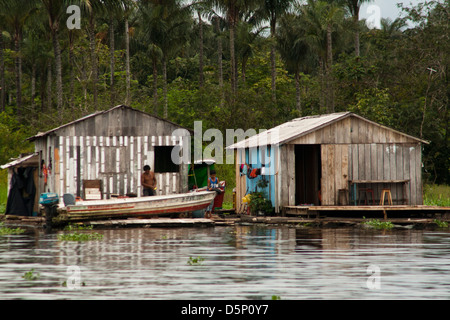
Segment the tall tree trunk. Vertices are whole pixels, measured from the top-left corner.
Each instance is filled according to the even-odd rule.
[[[272,40],[270,56],[271,58],[271,80],[272,98],[272,102],[276,104],[276,59],[275,42],[276,22],[275,16],[274,18],[273,16],[270,22],[271,26],[270,25],[271,31],[271,40]]]
[[[40,110],[43,114],[45,111],[45,104],[46,106],[45,99],[45,94],[46,94],[45,90],[46,84],[45,80],[46,80],[44,75],[45,71],[45,67],[40,69],[40,97],[41,103]]]
[[[168,117],[168,106],[167,87],[167,59],[164,55],[163,60],[163,65],[162,63],[163,71],[163,87],[164,105],[164,118],[167,119]]]
[[[93,99],[94,107],[97,108],[98,96],[98,90],[97,86],[98,82],[98,71],[96,51],[95,27],[95,24],[93,15],[91,13],[89,21],[89,28],[88,33],[90,44],[91,57],[92,77],[92,81]]]
[[[58,33],[57,28],[56,29],[52,29],[52,39],[55,58],[56,83],[57,105],[58,110],[60,113],[63,109],[63,89],[62,74],[62,70],[61,51],[58,37]]]
[[[47,110],[51,110],[52,108],[52,67],[51,60],[48,60],[47,65]]]
[[[112,108],[115,104],[115,87],[114,89],[115,83],[114,79],[115,69],[115,48],[114,27],[114,20],[112,16],[110,18],[110,104]]]
[[[324,75],[325,66],[323,57],[319,57],[319,71],[320,87],[319,106],[319,113],[320,113],[324,110],[326,110],[326,102],[325,97],[326,99],[326,93],[324,81],[325,76]]]
[[[296,70],[295,74],[295,78],[296,96],[296,107],[299,114],[300,116],[302,113],[301,101],[300,90],[300,74],[298,70]]]
[[[4,111],[5,109],[6,99],[6,90],[5,73],[4,52],[4,45],[3,40],[2,31],[0,28],[0,112]]]
[[[200,11],[198,11],[199,25],[199,87],[202,88],[204,84],[204,74],[203,70],[204,66],[203,47],[203,23]]]
[[[16,55],[15,59],[16,87],[16,109],[17,115],[20,119],[22,112],[22,94],[21,90],[22,76],[22,63],[20,49],[21,36],[19,32],[16,32],[14,39],[15,47],[15,51]]]
[[[31,104],[32,112],[36,111],[35,110],[35,106],[36,88],[36,62],[33,62],[32,66],[31,85]]]
[[[129,24],[128,17],[125,17],[125,30],[126,34],[125,35],[126,55],[126,97],[125,104],[129,106],[131,105],[131,96],[130,92],[131,88],[131,84],[130,63],[130,41],[129,28]]]
[[[218,74],[219,80],[218,78],[219,84],[219,88],[221,96],[220,106],[223,107],[224,103],[224,99],[223,80],[223,67],[222,56],[223,54],[222,39],[220,36],[220,21],[217,17],[216,21],[216,25],[218,34],[219,34],[217,38],[218,40]]]
[[[326,66],[327,88],[327,95],[328,99],[327,104],[327,111],[330,113],[334,112],[334,91],[332,78],[331,71],[333,62],[332,43],[332,28],[331,24],[327,24],[327,62]]]
[[[74,56],[73,51],[74,47],[74,41],[73,36],[74,38],[74,33],[73,31],[69,31],[69,70],[70,74],[69,91],[69,106],[72,111],[74,107],[74,85],[75,81],[74,68]]]
[[[157,62],[156,58],[153,58],[153,99],[154,115],[157,115],[158,113],[157,107],[158,103],[157,82]]]
[[[360,39],[359,20],[359,8],[358,6],[356,13],[354,13],[353,20],[354,20],[355,34],[354,42],[355,48],[355,54],[358,58],[360,55]]]
[[[234,15],[234,9],[232,9],[232,12],[228,14],[230,14],[229,20],[230,30],[230,61],[231,73],[230,78],[232,97],[232,101],[234,104],[236,94],[237,92],[237,81],[236,68],[235,47],[235,37],[236,19]]]

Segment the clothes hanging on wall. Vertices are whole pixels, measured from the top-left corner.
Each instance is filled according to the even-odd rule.
[[[34,170],[37,168],[29,167],[24,168],[17,168],[14,172],[11,179],[10,184],[10,191],[8,197],[6,209],[6,214],[9,215],[28,216],[32,216],[33,212],[35,197],[36,193],[36,189],[34,181]]]

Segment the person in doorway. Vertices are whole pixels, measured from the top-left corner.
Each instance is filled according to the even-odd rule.
[[[210,177],[208,179],[208,183],[207,190],[210,191],[214,191],[218,194],[220,194],[223,192],[219,187],[219,181],[215,171],[213,169],[210,173]],[[212,214],[212,210],[214,205],[214,200],[213,200],[207,209],[205,213],[205,218],[211,218]]]
[[[145,171],[144,172],[141,176],[141,184],[143,187],[143,196],[152,196],[156,194],[156,183],[157,183],[154,172],[152,172],[150,167],[149,165],[145,165],[143,169]]]

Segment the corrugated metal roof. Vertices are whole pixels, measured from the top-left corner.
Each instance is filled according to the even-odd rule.
[[[352,112],[343,112],[341,113],[337,113],[297,118],[265,131],[251,137],[245,140],[236,143],[227,147],[227,149],[235,149],[256,147],[261,146],[282,144],[290,140],[291,140],[327,125],[338,120],[349,116]]]
[[[357,115],[351,112],[342,112],[336,113],[297,118],[268,130],[262,132],[249,138],[228,146],[227,149],[253,148],[268,145],[280,145],[322,128],[335,122],[351,116],[356,117],[363,120],[378,126],[380,126],[398,133],[423,143],[428,143],[427,141],[419,139],[386,127]]]
[[[38,153],[33,153],[19,158],[13,159],[12,160],[12,161],[0,167],[1,169],[5,169],[23,164],[29,160],[33,160],[33,162],[38,161]],[[36,159],[34,159],[32,158],[36,157]]]
[[[45,132],[41,132],[29,138],[26,140],[33,141],[39,138],[44,137],[58,130],[66,127],[83,121],[101,114],[107,113],[119,108],[129,109],[158,119],[172,124],[176,126],[187,130],[193,133],[192,129],[185,128],[175,123],[163,118],[159,117],[131,107],[123,105],[118,105],[108,110],[98,111],[95,112],[73,121],[52,129]]]

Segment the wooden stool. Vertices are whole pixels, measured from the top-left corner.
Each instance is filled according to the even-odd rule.
[[[388,196],[388,201],[389,205],[393,205],[392,200],[391,192],[390,189],[382,189],[382,192],[380,200],[380,205],[384,205],[384,201],[386,193]]]
[[[374,197],[374,193],[373,189],[367,188],[362,188],[360,189],[359,190],[359,195],[362,193],[360,192],[364,192],[365,198],[365,205],[370,204],[369,201],[367,194],[370,193],[372,196],[372,204],[375,205]],[[360,199],[362,199],[361,197]]]

